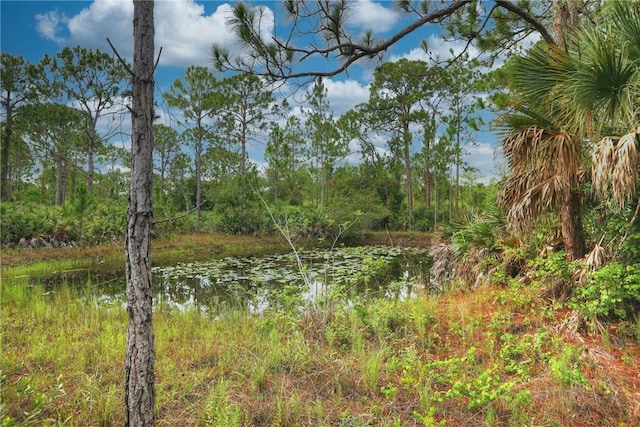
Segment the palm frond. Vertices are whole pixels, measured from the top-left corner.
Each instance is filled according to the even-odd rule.
[[[630,100],[629,90],[634,88],[638,77],[638,66],[629,60],[628,49],[614,37],[610,35],[605,36],[596,31],[583,31],[578,33],[580,49],[573,53],[577,64],[575,73],[569,76],[566,83],[567,91],[564,95],[566,104],[566,120],[578,133],[588,135],[601,134],[603,128],[614,133],[621,133],[620,125],[626,131],[633,119],[633,104]]]
[[[506,136],[502,141],[503,154],[508,164],[513,170],[517,172],[526,168],[532,155],[531,153],[534,145],[534,141],[538,139],[540,134],[541,134],[543,130],[534,126],[523,130],[517,130]]]
[[[536,219],[542,214],[555,210],[564,199],[570,188],[569,183],[564,176],[549,168],[545,171],[534,170],[512,176],[505,182],[498,195],[498,203],[502,206],[509,207],[506,218],[506,224],[510,229],[520,232],[524,232],[530,229]]]
[[[555,103],[551,102],[556,96],[559,83],[567,81],[568,77],[575,73],[576,64],[571,59],[567,51],[557,46],[544,43],[539,43],[530,50],[526,56],[514,63],[512,82],[516,91],[527,99],[525,104],[537,104],[541,103],[552,109]]]
[[[633,132],[620,137],[605,137],[597,144],[593,155],[592,170],[593,181],[596,192],[600,197],[610,197],[616,206],[621,207],[631,200],[634,194],[635,186],[638,179],[638,169],[639,165],[638,146],[639,133]]]
[[[517,173],[529,169],[539,169],[550,165],[555,168],[556,173],[569,175],[578,173],[582,147],[576,137],[566,132],[533,126],[523,130],[514,132],[503,139],[502,144],[504,155],[510,167]]]
[[[620,40],[628,45],[630,59],[638,64],[640,61],[640,1],[616,1],[610,3],[611,22],[616,22],[611,27]]]
[[[604,239],[604,235],[599,243],[595,244],[594,247],[588,255],[585,261],[585,265],[591,270],[597,270],[603,266],[604,266],[607,260],[607,253],[602,243]]]

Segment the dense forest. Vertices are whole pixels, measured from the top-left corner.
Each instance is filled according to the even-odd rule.
[[[426,426],[453,419],[446,406],[450,399],[465,399],[466,410],[483,414],[486,425],[495,425],[495,411],[502,410],[504,419],[518,423],[514,413],[533,421],[532,396],[516,389],[530,381],[529,361],[548,368],[555,380],[574,391],[583,386],[612,408],[623,407],[619,425],[638,420],[636,392],[610,401],[611,389],[591,389],[577,367],[581,359],[568,344],[543,352],[546,331],[537,322],[564,322],[555,330],[601,334],[608,343],[608,322],[617,322],[622,337],[637,347],[640,303],[640,38],[640,2],[554,1],[537,18],[529,2],[496,1],[487,18],[480,16],[476,2],[457,1],[438,6],[399,0],[396,7],[418,17],[414,29],[432,21],[442,26],[444,35],[465,41],[480,53],[474,56],[468,48],[450,59],[379,61],[367,101],[337,116],[329,101],[325,82],[358,60],[380,56],[393,41],[375,41],[369,33],[357,40],[344,28],[345,2],[283,2],[287,14],[319,23],[315,32],[305,27],[305,35],[321,34],[328,48],[294,46],[295,38],[266,40],[260,34],[261,9],[237,3],[227,25],[252,54],[241,58],[213,44],[211,68],[193,65],[164,92],[156,92],[153,131],[153,237],[159,239],[188,233],[257,236],[283,235],[290,242],[302,238],[358,243],[370,232],[427,232],[432,245],[430,278],[449,290],[476,292],[476,326],[465,326],[464,305],[446,301],[447,314],[400,317],[392,306],[343,306],[334,313],[312,309],[303,323],[297,314],[277,312],[271,325],[247,325],[263,342],[281,319],[305,344],[322,342],[328,359],[338,352],[362,350],[384,334],[404,349],[391,356],[382,344],[376,350],[389,368],[388,387],[375,381],[364,394],[379,402],[406,394],[424,406],[445,404],[429,413],[405,411]],[[130,65],[117,54],[75,46],[31,64],[21,57],[1,53],[1,245],[7,248],[88,247],[125,239],[135,146],[129,121],[134,112]],[[501,174],[488,183],[463,159],[476,133],[489,127],[499,135],[499,151],[506,162]],[[492,347],[477,358],[471,337],[500,304],[509,299],[508,322],[521,315],[527,320],[486,333]],[[428,334],[426,323],[444,328],[441,335],[459,333],[467,353],[439,362],[415,349],[432,348],[434,353],[456,344]],[[295,70],[296,56],[337,56],[342,62],[334,71]],[[260,420],[230,404],[223,422],[262,424]],[[456,366],[478,365],[493,359],[491,367],[457,381]],[[221,379],[208,393],[222,403],[231,394]],[[421,368],[439,373],[431,384],[420,384]],[[535,342],[517,341],[521,330],[535,329]],[[317,416],[302,410],[292,425]],[[375,418],[388,409],[375,405],[368,408]],[[319,338],[310,329],[304,322],[318,322]],[[533,33],[539,34],[531,46],[520,43]],[[433,391],[427,399],[416,390],[424,386]],[[283,364],[275,374],[294,372]],[[221,425],[221,419],[194,423]],[[329,330],[334,321],[345,330]],[[498,335],[502,349],[493,349]],[[486,124],[488,110],[495,119]],[[279,416],[265,410],[272,421]],[[501,399],[504,407],[490,406]],[[282,81],[304,82],[285,86]]]

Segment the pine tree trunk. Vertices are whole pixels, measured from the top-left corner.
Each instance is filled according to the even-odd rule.
[[[196,223],[197,231],[199,231],[201,226],[201,208],[202,186],[202,163],[203,141],[203,129],[201,119],[197,119],[197,136],[195,150],[195,158],[196,180]]]
[[[5,106],[6,119],[4,128],[2,129],[0,153],[0,200],[5,201],[10,200],[11,194],[10,189],[9,170],[10,172],[9,163],[10,148],[13,125],[13,116],[12,105],[10,99],[10,94],[7,94],[7,99],[4,108]]]
[[[406,183],[407,207],[408,222],[409,230],[412,230],[413,220],[413,189],[410,149],[411,139],[411,135],[409,129],[409,122],[405,121],[403,124],[403,151],[405,167]]]
[[[127,311],[129,320],[125,369],[126,376],[125,395],[126,426],[153,426],[155,397],[154,378],[154,364],[155,354],[152,321],[151,266],[150,254],[151,244],[152,206],[151,202],[152,188],[153,104],[154,78],[154,41],[153,0],[134,0],[134,16],[133,21],[134,49],[132,87],[132,124],[131,179],[126,237],[126,279]]]
[[[87,189],[89,195],[93,195],[94,166],[94,160],[96,148],[96,144],[97,134],[94,126],[90,131],[91,135],[89,139],[89,144],[87,152]]]
[[[430,147],[427,141],[425,152],[425,172],[424,176],[425,188],[425,202],[427,208],[431,208],[431,180],[430,151]]]
[[[62,206],[64,203],[64,191],[66,187],[66,173],[64,160],[60,154],[56,154],[56,185],[55,202],[55,206]]]
[[[553,27],[556,43],[561,47],[565,47],[567,39],[575,30],[578,26],[579,10],[583,5],[583,1],[573,0],[552,0],[552,6],[554,21]]]

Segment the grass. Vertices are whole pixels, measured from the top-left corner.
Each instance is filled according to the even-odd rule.
[[[347,308],[337,300],[320,308],[312,307],[302,311],[272,309],[259,316],[231,308],[214,317],[195,311],[179,311],[160,305],[155,307],[157,418],[158,426],[490,426],[494,425],[579,426],[629,426],[640,425],[640,358],[638,322],[608,325],[606,334],[589,335],[561,327],[569,313],[563,306],[540,296],[542,292],[534,287],[486,286],[473,291],[453,290],[441,295],[425,295],[406,301],[383,300]],[[123,306],[92,302],[79,288],[63,285],[54,290],[26,277],[2,281],[2,425],[110,426],[123,424],[124,358],[127,318]]]

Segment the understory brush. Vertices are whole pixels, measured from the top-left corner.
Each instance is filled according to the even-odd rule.
[[[0,208],[0,244],[4,247],[22,246],[35,248],[64,246],[85,244],[89,242],[94,245],[108,242],[123,237],[126,223],[126,206],[115,204],[88,205],[69,202],[66,206],[57,207],[51,206],[3,202]]]
[[[337,299],[323,306],[311,305],[301,310],[278,306],[256,315],[231,306],[214,314],[195,309],[181,310],[160,303],[155,308],[157,425],[245,426],[308,425],[320,426],[511,425],[638,425],[640,418],[637,390],[640,359],[637,337],[618,335],[619,345],[590,336],[580,341],[558,327],[567,311],[558,310],[534,288],[514,284],[507,286],[478,288],[473,292],[457,290],[403,300],[382,299],[346,305]],[[89,294],[64,285],[48,291],[41,285],[18,279],[2,285],[2,425],[123,425],[124,365],[127,312],[120,304],[91,299]]]

